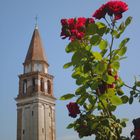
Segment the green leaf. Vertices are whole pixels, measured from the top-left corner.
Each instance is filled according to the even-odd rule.
[[[126,127],[126,123],[125,122],[121,122],[121,125],[124,127]]]
[[[95,46],[96,46],[100,43],[101,39],[101,38],[97,33],[95,36],[94,34],[90,40],[90,43]]]
[[[110,33],[115,37],[119,36],[118,35],[118,34],[117,30],[114,30]]]
[[[99,73],[103,73],[107,68],[107,64],[102,61],[100,61],[97,65],[95,69],[96,72]]]
[[[96,80],[94,80],[91,85],[91,89],[94,90],[96,90],[98,88],[99,82]]]
[[[84,73],[86,73],[90,71],[91,71],[91,65],[88,63],[87,62],[84,66]]]
[[[132,104],[133,102],[133,97],[131,95],[129,99],[129,104]]]
[[[67,45],[67,46],[65,50],[67,53],[73,52],[79,48],[80,47],[80,43],[76,40],[71,42]]]
[[[119,31],[117,35],[114,37],[119,38],[121,36],[124,31],[125,31],[126,27],[124,22],[122,22],[119,27],[118,30]]]
[[[112,67],[117,70],[120,68],[120,63],[117,61],[116,61],[112,63]]]
[[[75,65],[79,64],[83,56],[82,56],[81,52],[78,51],[74,53],[72,57],[72,64]]]
[[[98,102],[98,107],[97,105],[98,109],[99,110],[104,109],[105,106],[106,108],[108,104],[107,101],[102,99],[102,101],[101,99],[102,103],[100,102]]]
[[[103,119],[101,122],[103,126],[105,126],[109,127],[109,120],[107,119]]]
[[[113,61],[117,61],[121,58],[117,55],[116,55],[113,57]]]
[[[112,84],[115,80],[113,76],[106,74],[107,75],[103,75],[103,80],[109,84]]]
[[[82,76],[81,76],[77,78],[76,83],[77,85],[81,85],[88,79],[86,77]]]
[[[95,24],[89,24],[87,28],[86,29],[86,35],[95,35],[93,34],[97,33],[97,25]]]
[[[63,68],[66,69],[72,66],[72,62],[71,62],[64,64]]]
[[[88,111],[90,111],[92,109],[92,105],[90,104],[84,103],[83,107]]]
[[[116,106],[114,105],[109,105],[109,107],[108,107],[110,111],[115,111],[116,110]]]
[[[99,43],[99,47],[101,50],[105,50],[107,48],[108,44],[109,43],[105,40],[101,40],[100,45]]]
[[[120,121],[123,122],[128,122],[129,121],[128,118],[124,118]]]
[[[93,122],[91,127],[94,131],[94,128],[96,130],[99,124],[98,122],[94,122],[94,124]]]
[[[130,16],[126,19],[125,24],[127,26],[131,23],[132,19],[132,17]]]
[[[106,34],[107,27],[104,23],[100,22],[96,22],[96,24],[98,27],[98,34],[103,35],[105,32]]]
[[[97,101],[93,95],[89,95],[88,99],[91,104],[94,105],[95,105],[96,101]]]
[[[121,97],[122,101],[124,104],[128,102],[129,100],[129,98],[125,95]]]
[[[119,27],[118,29],[121,31],[123,31],[125,28],[125,24],[126,23],[122,22]]]
[[[128,38],[124,38],[126,39],[122,40],[119,46],[119,48],[121,48],[125,46],[126,44],[126,42],[127,44],[130,39]]]
[[[60,100],[68,100],[74,97],[75,97],[75,95],[70,93],[65,95],[64,95],[60,97]]]
[[[76,79],[80,77],[79,76],[81,75],[81,72],[80,71],[76,71],[72,73],[72,78]]]
[[[114,88],[111,88],[107,89],[107,94],[108,98],[109,98],[115,95],[115,92]]]
[[[86,93],[86,87],[84,86],[82,86],[78,88],[75,92],[76,95],[81,95],[85,93]]]
[[[106,28],[106,30],[105,34],[108,34],[109,33],[111,29],[110,28]]]
[[[118,95],[120,96],[124,94],[124,92],[120,89],[118,89],[117,92]]]
[[[69,129],[73,128],[75,124],[74,123],[70,123],[67,127],[67,129]]]
[[[108,49],[104,49],[106,50],[102,50],[101,53],[101,54],[103,58],[106,53],[107,53]]]
[[[140,81],[136,81],[135,85],[136,83],[136,86],[140,87]]]
[[[118,54],[119,56],[123,56],[126,52],[127,51],[127,47],[123,47],[119,50]]]
[[[113,95],[111,99],[110,97],[110,99],[113,105],[121,105],[122,103],[121,97],[120,99],[118,96],[114,95],[114,97]]]
[[[96,58],[94,59],[98,61],[102,60],[102,55],[98,52],[93,52],[93,56]]]
[[[80,105],[82,106],[85,102],[88,96],[85,94],[86,95],[81,95],[77,100],[76,102]]]

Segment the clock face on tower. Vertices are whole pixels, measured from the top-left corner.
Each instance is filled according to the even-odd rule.
[[[42,64],[38,63],[35,63],[34,66],[34,71],[39,71],[39,72],[43,71],[43,68]]]

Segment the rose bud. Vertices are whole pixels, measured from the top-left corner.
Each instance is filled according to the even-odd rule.
[[[115,81],[119,79],[119,77],[117,73],[114,77]]]
[[[108,74],[111,75],[112,75],[113,69],[111,68],[108,69]]]

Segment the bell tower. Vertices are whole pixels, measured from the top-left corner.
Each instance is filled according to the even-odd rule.
[[[19,75],[19,92],[16,98],[17,106],[17,140],[56,140],[55,131],[55,100],[56,100],[53,94],[53,76],[49,74],[48,73],[48,69],[49,65],[47,61],[44,49],[42,45],[42,44],[39,32],[38,27],[36,26],[33,33],[31,41],[29,47],[23,66],[24,67],[23,74]]]

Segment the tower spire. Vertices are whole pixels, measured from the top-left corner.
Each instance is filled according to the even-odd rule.
[[[35,19],[35,29],[38,29],[38,16],[36,14]]]
[[[44,48],[42,44],[41,38],[39,32],[37,28],[35,28],[33,33],[31,41],[29,47],[26,57],[24,63],[28,63],[32,61],[45,61],[43,62],[47,63],[47,59],[45,53]]]

